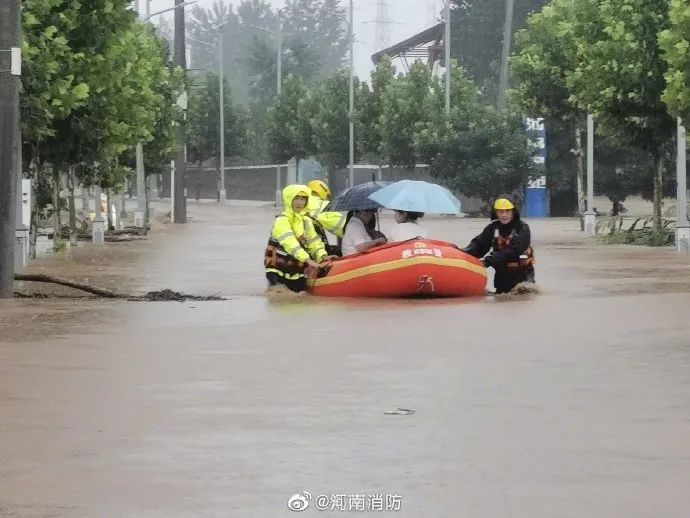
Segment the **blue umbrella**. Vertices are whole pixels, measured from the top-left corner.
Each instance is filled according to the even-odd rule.
[[[380,204],[370,199],[369,196],[392,182],[384,181],[373,181],[353,186],[346,189],[337,194],[337,195],[330,205],[328,209],[332,211],[345,212],[355,210],[359,210],[378,209],[383,207]]]
[[[461,210],[461,203],[448,189],[443,186],[423,181],[402,180],[391,184],[371,194],[369,198],[389,209],[440,214],[459,214]]]

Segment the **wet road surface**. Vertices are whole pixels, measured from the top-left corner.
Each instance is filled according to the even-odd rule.
[[[288,511],[289,496],[305,490],[313,495],[400,494],[402,510],[385,515],[417,517],[687,516],[690,469],[690,261],[667,249],[594,245],[582,236],[575,220],[530,221],[536,240],[538,296],[505,302],[491,298],[445,301],[320,300],[308,298],[275,304],[266,300],[260,261],[274,211],[270,208],[218,208],[191,203],[188,226],[161,225],[145,242],[108,244],[106,253],[83,246],[71,261],[55,258],[38,261],[31,268],[137,293],[164,287],[195,294],[222,294],[231,300],[220,302],[153,303],[78,299],[0,301],[0,517],[214,517],[341,516],[343,511]],[[447,218],[426,221],[434,237],[465,243],[487,222]],[[413,415],[388,415],[398,407],[416,410]]]

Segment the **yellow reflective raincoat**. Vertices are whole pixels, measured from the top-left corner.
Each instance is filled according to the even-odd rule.
[[[324,229],[330,232],[339,238],[343,238],[346,218],[341,212],[329,212],[325,210],[330,201],[323,200],[315,196],[311,196],[309,200],[309,216],[316,222],[317,230],[321,236],[322,240],[326,239]]]
[[[309,210],[309,202],[301,212],[295,212],[292,208],[293,199],[300,195],[309,197],[311,192],[307,186],[301,185],[289,185],[283,191],[284,211],[276,217],[265,253],[265,264],[266,272],[274,273],[289,280],[294,280],[304,277],[304,262],[311,258],[318,262],[322,261],[328,255],[324,244],[316,230],[314,223],[308,214]]]

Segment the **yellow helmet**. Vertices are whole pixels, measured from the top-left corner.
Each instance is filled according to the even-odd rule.
[[[508,210],[515,209],[515,207],[513,203],[508,199],[504,198],[499,198],[494,202],[493,209],[496,210]]]
[[[320,180],[316,179],[308,182],[307,185],[312,191],[312,193],[318,197],[323,200],[329,200],[331,196],[331,192],[327,184]]]

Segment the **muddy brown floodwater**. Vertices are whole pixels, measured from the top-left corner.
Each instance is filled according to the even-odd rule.
[[[342,516],[348,511],[315,509],[316,495],[345,495],[348,509],[350,495],[399,495],[401,511],[377,514],[414,517],[687,517],[690,468],[690,260],[669,249],[598,245],[583,237],[575,220],[530,221],[536,244],[538,295],[505,302],[491,297],[462,300],[319,300],[308,297],[277,303],[266,300],[261,260],[274,209],[233,202],[224,211],[210,204],[189,204],[189,225],[158,225],[145,241],[109,244],[99,251],[83,244],[67,258],[39,259],[30,269],[134,293],[166,288],[200,295],[219,294],[230,300],[220,302],[133,302],[96,299],[20,299],[0,302],[0,517],[273,517],[299,515],[286,507],[290,496],[307,490],[313,497],[303,516]],[[434,237],[466,243],[487,221],[431,218],[426,222]],[[36,290],[27,284],[17,290]]]

